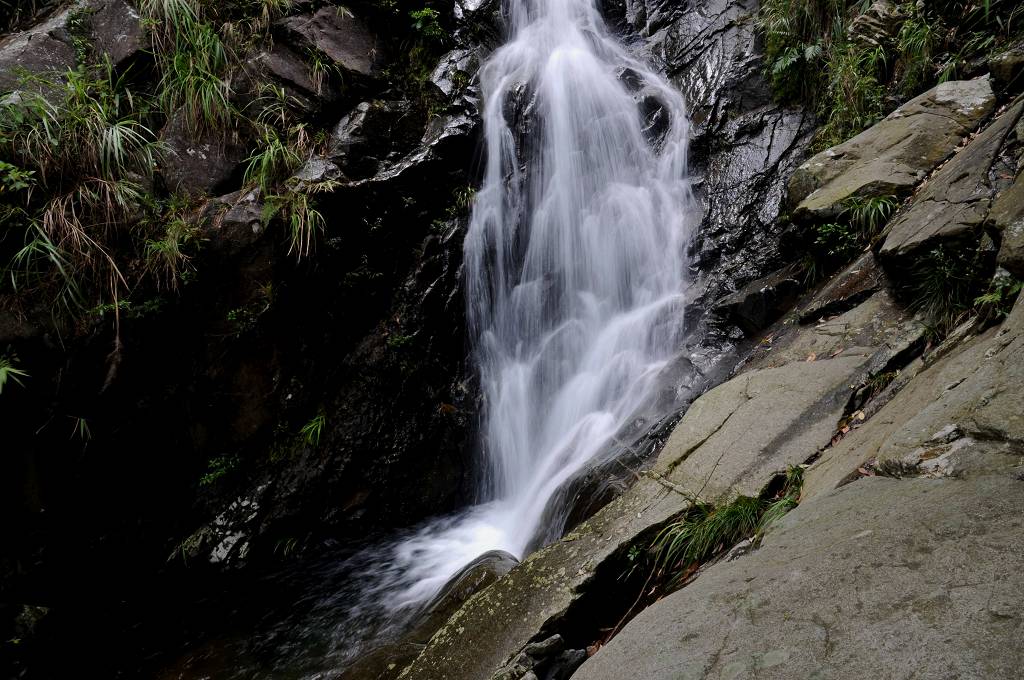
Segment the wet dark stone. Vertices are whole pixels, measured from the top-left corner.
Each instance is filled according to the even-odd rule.
[[[179,112],[171,117],[160,133],[160,140],[163,146],[159,166],[159,171],[168,190],[172,192],[180,191],[199,194],[214,194],[226,189],[247,155],[242,145],[226,133],[193,128],[183,113]]]
[[[714,309],[715,313],[737,325],[750,336],[765,327],[780,316],[796,302],[803,288],[802,279],[802,268],[795,265],[788,265],[782,269],[750,283],[740,290],[727,296],[715,303]]]
[[[562,651],[550,661],[542,675],[537,675],[542,680],[568,680],[583,663],[587,658],[587,652],[583,649],[572,649]]]
[[[411,641],[425,643],[466,600],[498,579],[520,563],[511,553],[494,549],[483,554],[467,565],[447,583],[426,608],[424,618],[409,637]]]
[[[360,19],[347,10],[341,11],[334,7],[323,7],[314,13],[291,16],[277,22],[276,27],[281,31],[300,49],[316,49],[328,56],[342,72],[352,78],[367,79],[380,77],[385,60],[384,46]]]

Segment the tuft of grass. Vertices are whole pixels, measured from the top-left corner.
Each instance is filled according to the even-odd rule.
[[[188,202],[188,197],[172,196],[167,209],[153,220],[162,226],[162,236],[145,240],[144,255],[147,270],[152,274],[159,288],[176,289],[183,277],[183,272],[191,268],[189,250],[196,241],[199,230],[196,221],[197,217]]]
[[[654,569],[668,575],[668,586],[678,585],[679,580],[692,573],[693,567],[723,552],[745,538],[756,538],[783,515],[797,505],[803,478],[803,469],[796,466],[788,468],[782,489],[775,498],[768,499],[738,495],[727,503],[716,507],[696,500],[691,509],[683,519],[667,526],[654,540],[651,549],[655,556]]]
[[[235,112],[230,102],[231,92],[229,69],[231,62],[227,48],[212,24],[204,20],[199,5],[191,0],[143,0],[141,10],[153,40],[155,58],[161,77],[157,90],[157,102],[167,117],[182,111],[189,132],[197,133],[203,130],[224,130],[234,122]]]
[[[22,379],[30,378],[28,373],[18,367],[17,356],[12,352],[5,354],[0,354],[0,394],[2,394],[4,388],[8,381],[23,387]]]
[[[895,212],[899,203],[894,195],[866,198],[855,196],[847,200],[842,215],[847,218],[851,226],[858,230],[860,241],[866,245],[872,243]]]
[[[875,241],[899,205],[895,197],[890,196],[868,198],[854,197],[847,200],[838,217],[838,221],[815,225],[813,247],[807,258],[806,269],[810,281],[816,280],[838,266],[847,263]]]
[[[9,233],[23,233],[25,245],[4,265],[4,273],[14,290],[53,289],[69,311],[80,301],[76,292],[83,281],[108,288],[113,298],[126,283],[112,252],[119,228],[137,220],[143,195],[139,181],[151,177],[158,148],[154,134],[142,123],[144,108],[107,61],[94,68],[81,67],[67,72],[61,81],[34,77],[27,79],[42,87],[26,90],[20,98],[7,100],[0,108],[0,152],[6,159],[1,171],[5,195],[12,197],[0,205]],[[49,100],[40,95],[41,90],[52,94]]]
[[[840,143],[880,120],[884,114],[884,100],[885,90],[879,81],[886,62],[886,55],[882,46],[866,47],[849,42],[843,37],[837,37],[826,49],[823,90],[818,103],[819,115],[826,121],[817,134],[815,141],[816,147],[823,148]]]
[[[74,416],[69,416],[72,422],[72,430],[69,438],[73,439],[77,437],[81,442],[88,442],[92,437],[91,429],[86,418]]]
[[[980,261],[981,256],[977,249],[954,245],[941,245],[932,250],[919,260],[912,270],[910,280],[911,308],[923,315],[931,336],[935,339],[943,337],[967,317],[984,284],[980,278],[983,268]]]
[[[268,126],[262,126],[262,146],[249,156],[243,180],[248,184],[258,185],[263,193],[267,193],[277,184],[297,169],[302,160],[297,145],[282,138],[274,127]]]

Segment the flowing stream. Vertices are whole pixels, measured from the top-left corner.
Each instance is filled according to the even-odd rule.
[[[479,503],[463,515],[426,526],[393,548],[399,582],[386,584],[388,605],[398,609],[426,601],[466,564],[488,550],[504,550],[522,559],[532,545],[558,536],[565,520],[563,492],[568,481],[612,451],[615,435],[655,400],[662,371],[679,350],[691,196],[687,178],[688,123],[683,99],[666,81],[630,56],[607,29],[593,0],[507,0],[510,40],[490,57],[481,70],[487,160],[483,185],[476,196],[465,247],[468,322],[485,403],[480,446],[484,459]]]

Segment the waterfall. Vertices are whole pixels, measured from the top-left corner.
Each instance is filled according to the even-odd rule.
[[[506,0],[511,39],[486,61],[480,74],[484,103],[486,174],[475,199],[465,246],[465,267],[468,325],[480,378],[484,409],[480,447],[484,458],[479,503],[460,516],[429,524],[394,548],[394,560],[403,573],[401,586],[387,595],[394,608],[425,601],[466,564],[487,550],[500,549],[522,558],[536,540],[559,535],[566,516],[559,491],[582,470],[614,452],[613,437],[655,399],[662,371],[679,350],[691,195],[686,175],[688,123],[683,99],[665,80],[635,59],[609,33],[593,0]]]
[[[475,197],[464,249],[468,329],[481,388],[480,469],[477,502],[463,511],[324,559],[302,575],[315,583],[283,618],[244,642],[275,658],[276,674],[313,679],[349,666],[368,652],[413,632],[424,610],[450,579],[483,553],[498,549],[520,557],[563,533],[573,482],[584,472],[621,454],[634,438],[674,407],[681,380],[682,332],[687,266],[685,254],[695,216],[687,175],[688,122],[683,99],[665,80],[635,59],[608,33],[593,0],[505,0],[511,38],[480,69],[487,162],[482,185]],[[232,678],[252,677],[251,666],[233,660]],[[290,578],[287,572],[268,581],[274,584]]]

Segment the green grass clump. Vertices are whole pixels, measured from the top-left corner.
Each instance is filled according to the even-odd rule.
[[[919,259],[912,270],[910,278],[911,308],[922,314],[932,339],[940,339],[959,324],[966,320],[986,284],[983,278],[982,255],[977,247],[954,244],[937,246]]]
[[[0,207],[10,234],[21,232],[23,244],[4,265],[5,280],[16,290],[50,287],[71,308],[83,283],[106,288],[114,298],[126,283],[112,252],[120,227],[135,221],[144,198],[141,184],[151,177],[158,149],[154,134],[144,123],[145,107],[107,62],[95,68],[80,67],[67,72],[61,80],[34,77],[28,80],[33,86],[0,106],[0,179],[4,186]]]
[[[797,505],[803,478],[803,469],[795,466],[788,468],[781,492],[772,498],[737,496],[727,503],[718,506],[696,501],[683,519],[669,525],[655,539],[651,548],[655,555],[654,570],[667,575],[668,586],[676,585],[679,579],[691,573],[693,567],[727,550],[745,538],[756,538],[783,515]]]
[[[305,443],[311,446],[318,446],[326,421],[324,413],[320,413],[303,425],[300,430],[300,434]]]
[[[152,35],[156,61],[161,77],[157,90],[157,101],[168,118],[180,110],[190,133],[196,133],[204,129],[217,130],[230,126],[235,115],[230,101],[231,91],[229,73],[230,60],[228,50],[212,24],[202,19],[200,7],[189,0],[144,0],[140,8]]]
[[[0,394],[2,394],[4,388],[8,381],[23,387],[22,379],[30,377],[25,371],[18,368],[17,361],[17,357],[12,353],[8,354],[0,354]]]

